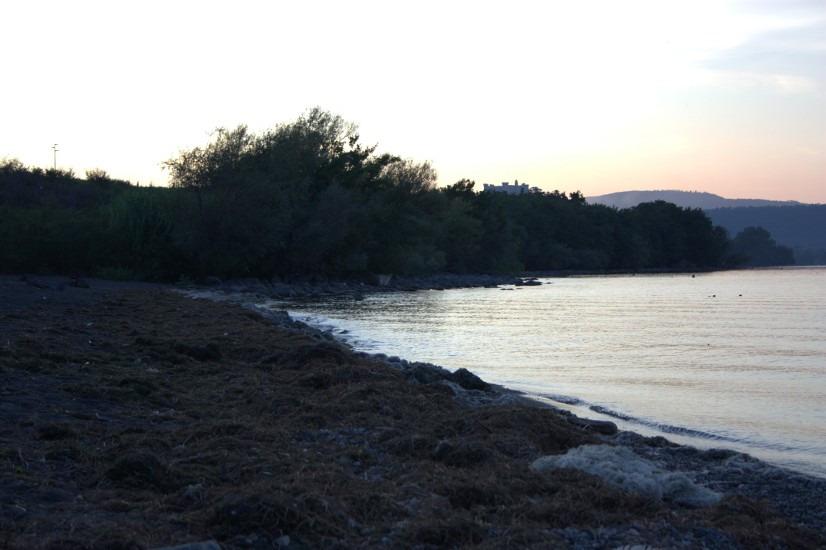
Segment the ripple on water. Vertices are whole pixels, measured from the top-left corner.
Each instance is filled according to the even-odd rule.
[[[466,367],[490,381],[567,399],[572,407],[585,402],[632,417],[639,426],[702,446],[704,440],[719,442],[767,460],[826,476],[826,377],[826,269],[736,271],[705,274],[692,279],[689,275],[582,277],[554,279],[552,284],[503,293],[495,288],[371,295],[360,301],[341,298],[285,305],[296,315],[333,331],[359,349],[444,365],[451,369]]]

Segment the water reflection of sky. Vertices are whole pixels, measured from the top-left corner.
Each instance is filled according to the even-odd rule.
[[[285,307],[313,322],[338,327],[361,349],[473,370],[488,380],[533,392],[572,396],[656,422],[730,434],[739,442],[736,446],[756,455],[826,474],[826,331],[826,270],[820,269],[742,271],[691,275],[592,277],[553,279],[550,284],[513,290],[474,289],[369,295],[362,300],[341,297],[290,303]]]

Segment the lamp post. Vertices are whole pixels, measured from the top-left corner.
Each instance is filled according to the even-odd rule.
[[[58,146],[59,145],[55,143],[52,148],[53,150],[53,168],[56,172],[56,156],[59,149],[57,148]]]

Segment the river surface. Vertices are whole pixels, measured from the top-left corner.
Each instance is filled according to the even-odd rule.
[[[551,278],[538,287],[407,292],[371,295],[362,300],[343,298],[272,304],[313,325],[328,328],[360,350],[438,364],[451,369],[465,367],[491,382],[523,391],[584,416],[613,419],[623,428],[698,446],[732,448],[799,471],[826,477],[826,268],[791,268],[696,274]]]

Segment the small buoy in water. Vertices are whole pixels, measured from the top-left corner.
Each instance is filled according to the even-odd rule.
[[[738,294],[739,297],[742,297],[742,294]]]
[[[693,274],[692,273],[691,278],[695,278],[695,274]]]

